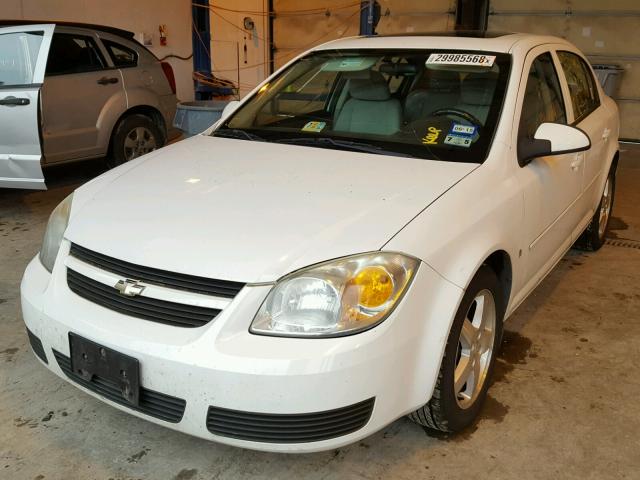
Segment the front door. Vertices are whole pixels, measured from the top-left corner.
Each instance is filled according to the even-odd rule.
[[[535,158],[520,169],[519,175],[524,191],[524,240],[522,248],[526,255],[527,277],[530,282],[535,283],[552,267],[571,244],[571,234],[579,220],[579,211],[576,204],[581,195],[584,170],[584,152]],[[551,51],[533,52],[528,60],[527,77],[522,83],[524,89],[520,92],[521,102],[518,136],[532,138],[541,123],[550,122],[566,124],[568,120],[566,99],[558,75],[557,66]]]
[[[40,136],[40,92],[44,76],[54,25],[25,25],[0,28],[0,188],[46,189],[41,165],[42,155]]]

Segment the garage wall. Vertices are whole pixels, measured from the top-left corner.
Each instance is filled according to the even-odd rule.
[[[267,0],[216,0],[211,6],[211,53],[214,75],[238,83],[242,97],[269,74],[269,21]],[[314,46],[334,39],[359,35],[360,3],[341,0],[320,0],[312,2],[301,2],[297,0],[273,0],[273,32],[274,68],[278,68],[302,52]],[[433,0],[427,3],[422,0],[380,0],[382,14],[377,30],[379,34],[387,34],[450,30],[455,27],[455,10],[456,0]],[[251,32],[244,28],[244,17],[250,17],[256,28]]]
[[[431,0],[427,2],[423,0],[378,0],[381,6],[381,18],[377,28],[378,34],[393,34],[442,31],[453,30],[455,25],[456,0]]]
[[[326,0],[304,4],[295,0],[274,0],[274,39],[276,67],[281,65],[293,57],[300,51],[337,38],[359,35],[360,13],[360,4],[354,3],[345,8],[349,4],[342,0]],[[380,35],[419,32],[452,30],[455,26],[455,10],[456,0],[432,0],[428,2],[421,0],[378,0],[381,7],[381,17],[376,30]],[[325,6],[325,11],[313,13],[302,13],[296,16],[290,12],[312,7]]]
[[[491,0],[488,26],[490,30],[526,32],[555,35],[568,39],[584,52],[592,63],[607,63],[616,64],[624,68],[619,88],[614,95],[621,112],[621,138],[640,139],[640,1],[636,0],[572,0]]]
[[[210,3],[211,47],[212,69],[216,77],[228,80],[240,85],[240,93],[241,97],[250,91],[268,75],[268,29],[267,0],[216,0]],[[244,28],[244,18],[250,19],[256,27],[252,31]]]
[[[352,36],[359,34],[360,6],[357,2],[350,2],[343,0],[323,0],[315,2],[301,2],[297,0],[273,0],[274,15],[273,26],[274,60],[276,69],[307,49],[334,39]],[[314,8],[323,10],[310,11]]]
[[[153,45],[148,47],[159,58],[172,54],[187,57],[192,54],[191,17],[191,2],[187,0],[110,0],[106,1],[86,0],[0,0],[1,6],[0,17],[7,19],[36,19],[70,21],[101,24],[120,28],[147,35],[151,37]],[[192,78],[193,64],[191,59],[183,60],[173,58],[167,60],[173,67],[176,79],[178,97],[182,100],[192,100],[194,95]],[[158,28],[160,24],[166,25],[168,30],[168,46],[160,46]]]

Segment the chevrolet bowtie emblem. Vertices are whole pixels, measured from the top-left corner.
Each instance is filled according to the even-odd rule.
[[[119,293],[125,296],[137,296],[141,294],[145,287],[139,284],[140,283],[136,280],[125,279],[127,280],[121,280],[116,283],[114,287],[118,290]]]

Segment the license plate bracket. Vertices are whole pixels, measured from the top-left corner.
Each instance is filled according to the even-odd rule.
[[[74,374],[81,376],[86,381],[95,380],[94,376],[103,381],[114,384],[118,388],[123,400],[134,406],[138,406],[139,402],[140,382],[139,375],[140,367],[137,359],[103,346],[73,333],[69,333],[69,339],[71,364]]]

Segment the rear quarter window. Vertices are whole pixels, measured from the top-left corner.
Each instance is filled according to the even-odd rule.
[[[116,67],[135,67],[138,63],[138,55],[136,51],[121,44],[108,40],[103,40],[103,43],[111,58],[111,59]]]

